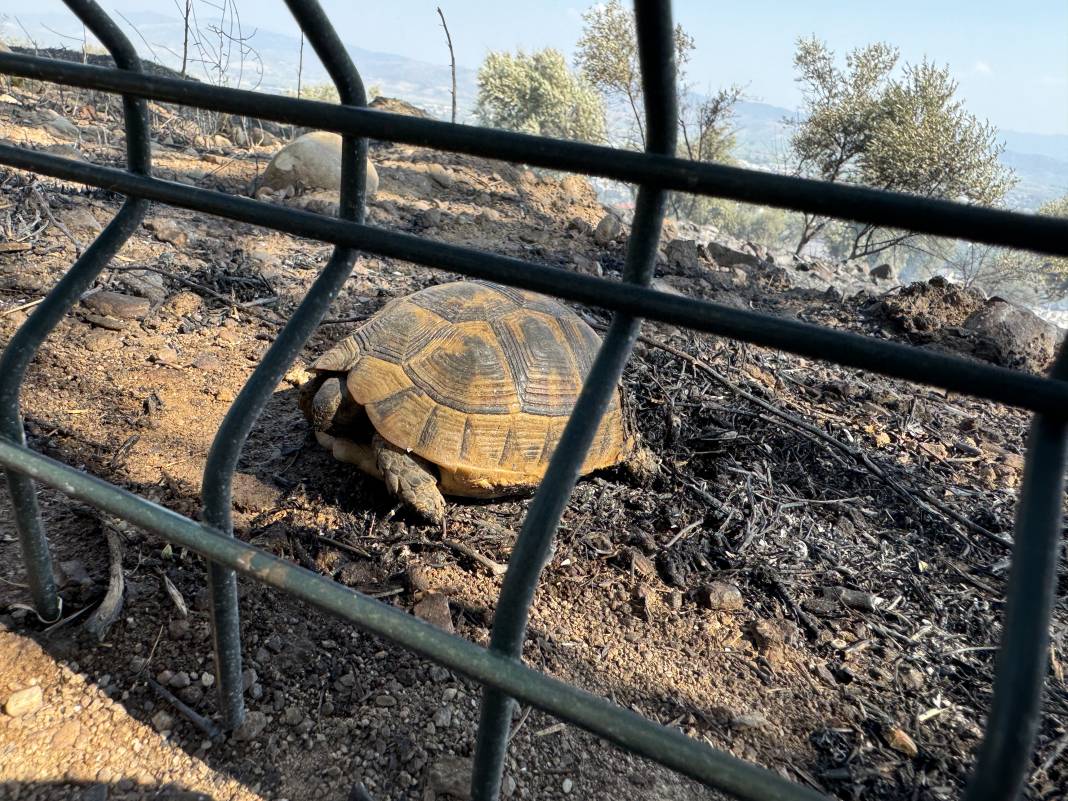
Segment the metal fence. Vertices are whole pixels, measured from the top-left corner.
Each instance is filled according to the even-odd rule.
[[[1063,348],[1048,379],[811,325],[650,290],[668,190],[722,197],[1068,257],[1068,220],[1033,216],[683,160],[675,157],[675,79],[670,2],[635,2],[648,143],[645,154],[367,110],[362,81],[317,0],[285,0],[337,87],[343,106],[266,95],[145,74],[132,44],[93,0],[65,0],[66,5],[112,53],[117,70],[0,52],[0,73],[124,95],[127,170],[83,163],[0,143],[0,164],[119,192],[128,198],[118,213],[14,335],[0,359],[0,462],[6,473],[31,594],[40,617],[55,620],[60,606],[34,488],[37,481],[120,517],[207,558],[220,710],[227,728],[243,720],[236,572],[253,577],[485,684],[475,757],[473,799],[497,799],[515,698],[699,781],[744,799],[819,799],[821,795],[523,665],[521,651],[533,594],[583,459],[637,336],[640,317],[661,321],[1010,404],[1035,412],[1017,516],[1004,631],[985,739],[965,797],[969,801],[1015,798],[1022,786],[1038,726],[1061,533],[1065,448],[1068,435],[1068,356]],[[230,487],[241,448],[257,416],[348,277],[358,250],[535,290],[615,312],[607,334],[517,539],[498,602],[488,650],[233,538]],[[26,448],[18,396],[28,366],[41,344],[140,224],[151,200],[333,243],[332,257],[233,403],[214,440],[204,471],[202,520],[197,522]],[[622,283],[587,276],[364,225],[367,137],[635,182],[639,187]],[[339,132],[343,136],[341,200],[337,220],[152,178],[147,107],[148,98]]]

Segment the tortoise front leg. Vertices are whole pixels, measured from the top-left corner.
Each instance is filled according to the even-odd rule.
[[[434,468],[424,460],[395,446],[376,434],[372,441],[372,447],[384,482],[392,494],[412,507],[422,516],[433,523],[440,524],[445,520],[445,502],[438,485],[438,478]]]
[[[372,446],[365,443],[358,443],[342,437],[336,437],[316,430],[315,434],[317,441],[325,448],[331,451],[334,458],[341,462],[355,465],[363,472],[379,480],[383,480],[383,474],[379,468],[375,451]]]

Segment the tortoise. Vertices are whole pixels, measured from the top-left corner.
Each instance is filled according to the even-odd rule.
[[[460,281],[433,286],[391,301],[312,364],[313,377],[300,388],[300,407],[314,428],[316,439],[338,459],[384,481],[389,491],[431,522],[443,522],[446,505],[442,494],[491,499],[534,488],[542,478],[601,342],[599,337],[579,316],[553,299],[535,293],[481,281]],[[640,447],[622,391],[617,387],[581,468],[582,475],[622,463],[638,477],[649,474],[652,455]]]

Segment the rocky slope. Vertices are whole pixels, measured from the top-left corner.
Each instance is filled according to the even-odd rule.
[[[726,750],[841,798],[941,799],[960,795],[988,703],[1028,416],[1015,410],[665,326],[650,325],[625,377],[643,437],[663,463],[651,487],[611,472],[579,483],[533,610],[525,661]],[[69,620],[49,628],[28,612],[9,505],[0,500],[0,698],[15,710],[0,715],[0,798],[344,798],[360,782],[378,799],[456,795],[473,748],[479,688],[464,678],[247,581],[241,583],[249,724],[234,736],[217,735],[203,565],[194,557],[46,489],[40,495]],[[251,370],[329,256],[329,246],[154,205],[145,224],[41,349],[23,392],[28,444],[183,513],[197,515],[203,463],[215,429]],[[243,456],[234,490],[238,536],[480,643],[487,643],[501,577],[486,565],[506,563],[529,499],[450,504],[447,536],[394,509],[374,484],[335,463],[312,441],[294,398],[308,362],[391,298],[455,276],[390,259],[363,256],[325,321],[258,421]],[[681,226],[668,227],[657,272],[660,289],[1038,370],[1046,367],[1056,334],[1029,321],[998,348],[1004,310],[943,283],[904,288],[865,274],[839,289],[812,265],[776,264],[761,246],[705,240]],[[381,182],[368,212],[371,223],[592,274],[620,275],[627,225],[605,212],[584,178],[377,142],[371,152]],[[115,195],[0,169],[0,341],[5,341],[119,207]],[[523,708],[515,722],[504,790],[512,798],[706,798],[712,794],[537,712]],[[153,104],[157,175],[223,191],[253,194],[272,154],[301,132],[246,121],[212,120]],[[12,82],[0,88],[0,139],[107,164],[122,163],[122,137],[114,99]],[[1063,579],[1058,589],[1049,686],[1027,793],[1052,798],[1064,784],[1068,691],[1063,672],[1068,620]],[[121,545],[126,609],[101,644],[84,642],[80,622],[102,599],[109,575],[108,535]],[[283,189],[258,192],[264,200],[330,212],[331,192]]]

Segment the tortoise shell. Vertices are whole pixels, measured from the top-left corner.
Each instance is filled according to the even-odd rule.
[[[382,438],[441,467],[442,490],[468,495],[491,494],[501,489],[535,484],[543,476],[601,343],[597,334],[573,312],[553,299],[530,292],[481,281],[463,281],[430,287],[387,304],[355,332],[318,359],[312,369],[346,374],[346,387]],[[581,470],[585,473],[621,462],[633,445],[625,431],[621,393],[617,390],[599,427]]]

